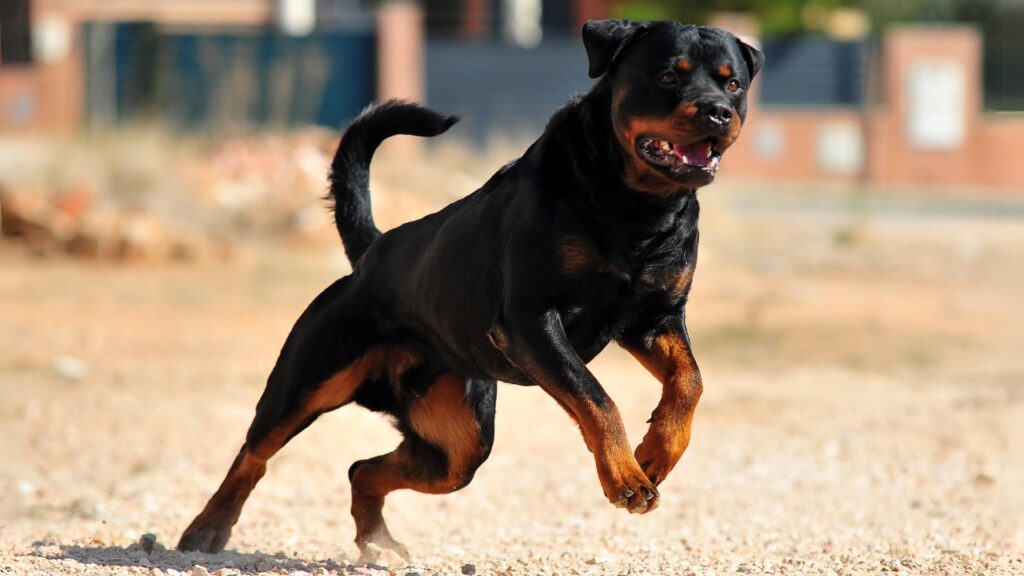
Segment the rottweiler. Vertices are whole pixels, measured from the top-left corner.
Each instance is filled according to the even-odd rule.
[[[553,114],[541,136],[516,160],[504,166],[477,191],[428,216],[382,234],[374,224],[368,187],[370,157],[385,138],[397,134],[436,136],[458,121],[414,104],[392,100],[365,110],[345,131],[331,166],[330,191],[337,228],[354,271],[323,290],[298,318],[271,373],[243,445],[221,486],[180,538],[179,550],[223,550],[247,497],[264,474],[268,460],[318,416],[352,402],[391,416],[404,438],[392,452],[353,463],[348,472],[357,545],[363,553],[372,544],[408,556],[407,550],[392,537],[381,514],[386,495],[400,488],[441,495],[465,487],[488,456],[493,442],[497,381],[542,388],[573,418],[593,455],[600,484],[608,501],[633,513],[648,513],[659,505],[658,489],[689,444],[691,421],[703,387],[685,324],[685,308],[697,260],[699,207],[695,190],[714,181],[722,156],[737,139],[746,116],[746,95],[764,60],[761,52],[721,29],[664,21],[589,20],[581,29],[594,87]],[[633,451],[614,402],[586,365],[614,339],[662,383],[662,394],[642,443]]]

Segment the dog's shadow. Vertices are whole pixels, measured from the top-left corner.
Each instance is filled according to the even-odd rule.
[[[138,542],[127,547],[109,546],[84,546],[74,545],[44,546],[47,550],[40,550],[37,542],[37,554],[53,559],[68,559],[83,564],[112,567],[138,567],[148,570],[158,568],[162,571],[174,570],[188,574],[196,566],[202,566],[211,574],[222,569],[227,569],[226,573],[246,575],[268,572],[288,572],[301,571],[313,574],[320,568],[344,574],[349,565],[343,558],[340,562],[332,559],[312,561],[290,557],[280,552],[270,554],[261,552],[249,553],[226,551],[215,554],[207,554],[192,552],[182,552],[156,544],[148,553]]]

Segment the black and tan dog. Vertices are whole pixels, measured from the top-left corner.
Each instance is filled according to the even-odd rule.
[[[658,507],[658,488],[689,445],[691,421],[702,387],[685,326],[684,310],[695,267],[698,241],[696,189],[713,181],[721,157],[738,137],[746,113],[746,93],[763,60],[761,53],[722,30],[674,22],[590,21],[582,28],[591,77],[600,78],[591,91],[555,113],[541,137],[517,160],[505,166],[476,192],[431,215],[381,235],[371,215],[367,168],[375,148],[394,134],[437,136],[457,121],[415,105],[390,101],[368,110],[353,122],[341,140],[330,176],[337,226],[354,271],[319,294],[297,321],[270,376],[246,440],[221,486],[179,540],[179,550],[217,551],[223,548],[246,500],[277,450],[322,414],[351,402],[392,415],[405,438],[393,452],[354,463],[349,470],[357,543],[362,550],[370,543],[408,554],[390,534],[381,515],[386,494],[402,488],[442,495],[465,487],[491,451],[497,381],[541,387],[575,419],[593,456],[604,495],[615,505],[640,514]],[[646,436],[633,452],[616,406],[586,365],[613,339],[631,353],[664,385]]]

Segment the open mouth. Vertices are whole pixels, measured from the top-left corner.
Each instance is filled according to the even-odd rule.
[[[654,137],[641,137],[637,142],[637,148],[642,158],[652,164],[666,169],[673,177],[704,176],[714,176],[718,169],[721,158],[721,152],[715,148],[717,141],[713,138],[706,138],[686,144],[681,144]]]

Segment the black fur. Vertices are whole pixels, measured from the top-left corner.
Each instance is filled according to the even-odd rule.
[[[247,438],[247,449],[258,455],[281,447],[259,450],[289,422],[301,421],[297,433],[322,411],[303,412],[305,403],[331,377],[380,350],[401,350],[410,364],[368,372],[348,400],[392,416],[406,440],[393,454],[356,462],[349,471],[360,547],[372,539],[402,550],[376,518],[383,501],[367,481],[397,457],[392,486],[442,492],[463,487],[488,455],[493,441],[497,380],[522,385],[539,385],[581,425],[608,499],[637,513],[657,506],[656,486],[675,462],[656,471],[633,457],[613,401],[585,365],[613,340],[644,359],[652,372],[682,370],[699,398],[700,379],[689,351],[684,311],[697,258],[699,208],[696,189],[714,178],[714,169],[689,164],[674,172],[639,155],[638,142],[651,135],[685,147],[707,142],[707,151],[726,152],[746,115],[746,92],[764,57],[724,31],[669,22],[588,22],[583,32],[592,74],[601,77],[592,90],[554,113],[540,138],[519,158],[501,169],[475,192],[430,215],[382,234],[373,223],[368,186],[368,165],[376,147],[390,134],[438,135],[457,120],[409,103],[389,102],[367,109],[345,132],[329,175],[336,223],[354,271],[319,294],[297,321],[271,374]],[[461,384],[453,415],[464,404],[476,435],[476,446],[446,445],[414,422],[413,412],[446,375]],[[230,473],[221,490],[182,538],[181,548],[217,549],[231,533],[222,501],[241,509]],[[731,111],[727,116],[708,120],[713,109]],[[661,337],[672,346],[654,346]]]

